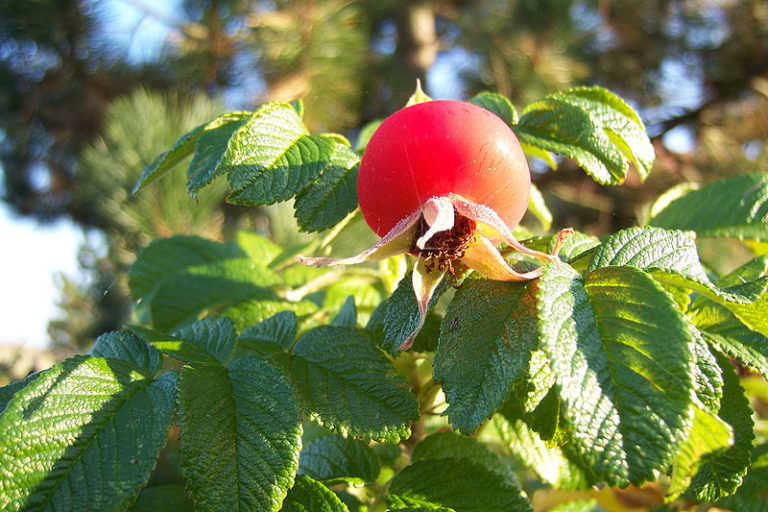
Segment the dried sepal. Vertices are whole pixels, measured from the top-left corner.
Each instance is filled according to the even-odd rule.
[[[518,273],[509,266],[497,248],[486,237],[479,235],[477,241],[468,248],[462,261],[466,266],[493,280],[506,281],[521,281],[534,279],[540,277],[541,273],[541,267],[528,272],[522,273]]]
[[[540,252],[529,248],[523,245],[516,239],[511,230],[498,215],[494,210],[487,206],[469,201],[457,195],[451,195],[452,203],[454,207],[459,214],[478,222],[478,232],[493,241],[503,241],[518,252],[541,259],[549,261],[559,261],[557,257],[552,254]]]
[[[420,211],[417,210],[394,226],[386,235],[373,246],[354,256],[342,259],[298,256],[299,261],[307,265],[319,267],[324,266],[357,264],[371,260],[375,261],[384,259],[388,257],[409,252],[412,246],[418,227],[418,222],[421,216]]]
[[[412,276],[412,284],[418,307],[419,317],[419,322],[417,326],[400,347],[400,350],[406,350],[410,348],[424,324],[428,310],[430,301],[436,289],[440,283],[445,277],[447,271],[436,271],[427,269],[424,258],[418,256],[416,260],[415,267]]]

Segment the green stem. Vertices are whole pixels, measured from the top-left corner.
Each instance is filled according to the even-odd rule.
[[[293,289],[281,290],[277,292],[279,296],[290,302],[298,302],[308,295],[335,284],[346,275],[357,275],[365,278],[367,282],[373,282],[375,279],[373,272],[367,269],[356,269],[346,268],[343,270],[334,270],[324,273],[309,281],[300,287]]]
[[[369,512],[385,512],[387,509],[387,505],[386,498],[388,494],[389,488],[390,480],[384,485],[382,485],[376,494],[373,503],[370,505]]]
[[[420,410],[419,418],[411,426],[411,435],[403,444],[410,453],[417,444],[426,437],[425,426],[425,420],[427,416],[426,408],[432,403],[425,403],[425,395],[430,395],[430,392],[433,387],[433,381],[431,377],[425,380],[418,363],[422,356],[412,352],[407,352],[408,357],[407,363],[404,368],[406,377],[410,383],[412,391],[416,396],[419,402]]]
[[[298,288],[281,291],[278,294],[290,302],[298,302],[308,295],[331,285],[337,282],[343,274],[343,272],[335,271],[329,271],[331,272],[324,273],[306,283]]]

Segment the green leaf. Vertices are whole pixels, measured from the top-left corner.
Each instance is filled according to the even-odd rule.
[[[373,120],[363,126],[358,135],[357,139],[354,150],[359,154],[362,154],[369,141],[373,134],[378,128],[382,124],[383,120]]]
[[[415,352],[435,352],[437,348],[441,325],[443,317],[433,311],[429,311],[426,316],[424,325],[414,340],[411,350]]]
[[[283,248],[271,241],[267,238],[256,232],[242,230],[237,233],[237,245],[242,248],[249,258],[263,266],[268,266],[278,256],[282,253]]]
[[[378,457],[382,464],[388,466],[393,466],[398,462],[396,461],[404,455],[399,444],[383,443],[378,443],[371,446],[371,448]]]
[[[731,445],[733,436],[730,427],[718,417],[698,407],[694,407],[693,425],[687,437],[680,446],[673,467],[670,484],[668,490],[668,500],[674,500],[686,490],[692,478],[696,473],[704,456],[710,457],[719,455]]]
[[[143,489],[135,503],[129,508],[129,512],[155,512],[159,511],[170,512],[193,512],[193,505],[186,493],[184,484],[163,484]]]
[[[552,170],[556,170],[558,167],[558,163],[553,154],[545,150],[520,140],[520,145],[524,152],[528,157],[537,158],[543,161]]]
[[[393,355],[397,355],[402,345],[418,325],[419,321],[418,307],[415,294],[413,290],[412,271],[404,276],[391,296],[384,300],[373,313],[366,328],[379,342],[383,349]],[[443,279],[434,292],[427,309],[432,309],[443,293],[450,287],[450,279]]]
[[[270,204],[296,197],[296,216],[301,228],[308,231],[318,231],[329,228],[340,221],[357,206],[356,185],[358,154],[351,150],[346,139],[336,134],[310,135],[305,128],[297,111],[288,103],[271,102],[260,105],[253,113],[238,113],[222,117],[197,129],[180,140],[168,156],[189,155],[194,141],[194,156],[187,170],[187,189],[193,196],[216,178],[226,174],[232,190],[227,200],[237,204],[258,205]],[[163,157],[146,169],[137,189],[166,170],[170,159]]]
[[[173,336],[157,330],[135,325],[130,325],[126,327],[136,335],[140,337],[159,351],[171,357],[187,362],[193,362],[216,363],[217,361],[206,348],[195,342],[178,339]]]
[[[607,238],[597,249],[591,261],[589,271],[610,265],[614,266],[627,265],[637,267],[648,271],[661,270],[687,276],[695,281],[708,282],[708,278],[699,260],[693,233],[650,227],[637,227],[623,230]],[[689,287],[676,285],[668,280],[661,280],[678,303],[683,311],[687,310],[691,300]]]
[[[231,131],[239,127],[248,116],[249,112],[233,112],[222,115],[211,121],[201,125],[181,137],[170,150],[160,155],[148,166],[144,169],[132,192],[133,195],[143,187],[159,178],[192,153],[199,138],[211,131]]]
[[[694,357],[693,368],[693,373],[695,384],[696,396],[709,413],[717,414],[720,407],[720,401],[722,397],[723,381],[723,377],[722,370],[715,356],[710,350],[703,336],[695,327],[691,326],[691,331],[694,335],[692,347]]]
[[[378,283],[374,283],[368,276],[353,276],[338,279],[330,286],[325,291],[325,295],[323,299],[323,308],[329,311],[333,311],[340,310],[351,295],[355,298],[355,305],[357,310],[371,312],[382,302],[382,293]]]
[[[261,191],[268,194],[271,187],[268,182],[275,178],[273,193],[285,192],[286,180],[287,176],[269,172],[270,168],[283,158],[286,152],[308,133],[295,110],[288,104],[280,102],[270,102],[261,105],[233,132],[226,145],[221,145],[216,148],[218,153],[215,157],[215,166],[211,172],[217,175],[227,173],[230,184],[235,192],[242,192],[255,183],[256,190],[261,185],[267,185]],[[193,180],[188,171],[190,178],[188,185],[190,192],[194,192],[204,184],[204,180]],[[262,198],[273,203],[279,199],[269,201],[267,196]],[[289,179],[302,178],[298,175]]]
[[[755,257],[746,263],[735,269],[730,273],[717,279],[715,284],[722,289],[726,289],[739,286],[747,282],[759,280],[768,274],[768,254]]]
[[[430,435],[418,443],[412,452],[411,459],[413,463],[425,460],[440,459],[448,457],[468,460],[478,464],[502,477],[514,486],[520,486],[514,472],[514,468],[511,463],[511,459],[504,458],[476,439],[451,432],[439,432]]]
[[[332,432],[313,422],[305,420],[304,418],[302,438],[302,446],[304,447],[315,440],[328,436],[334,435]]]
[[[528,105],[524,110],[519,124],[513,128],[520,141],[533,147],[552,152],[574,159],[593,179],[602,184],[617,184],[623,182],[629,167],[628,162],[618,149],[612,145],[607,135],[595,119],[582,109],[558,98],[548,97]]]
[[[632,161],[641,179],[644,180],[648,175],[655,159],[655,150],[646,132],[645,127],[638,113],[622,99],[607,89],[596,87],[577,87],[560,93],[570,103],[588,111],[590,115],[604,131],[610,141],[627,159]]]
[[[595,237],[578,231],[567,237],[561,244],[559,248],[557,246],[558,241],[556,237],[552,237],[547,247],[546,251],[552,253],[558,248],[556,255],[562,260],[571,263],[578,259],[582,258],[586,255],[591,253],[594,248],[600,246],[600,241]]]
[[[733,445],[722,453],[716,453],[705,456],[687,491],[699,501],[715,501],[723,497],[734,493],[742,482],[742,478],[747,471],[751,461],[752,445],[754,438],[753,423],[751,416],[753,412],[730,362],[727,358],[720,356],[718,360],[723,372],[724,384],[723,395],[721,399],[719,417],[733,429]]]
[[[121,510],[134,500],[147,481],[161,449],[165,442],[173,411],[176,382],[175,374],[167,373],[153,380],[122,361],[89,356],[76,356],[56,365],[41,374],[15,395],[0,419],[0,466],[2,470],[0,481],[0,509],[9,511],[20,510],[28,511],[65,509],[83,511]]]
[[[523,418],[532,429],[537,432],[544,441],[549,445],[555,445],[567,443],[567,439],[561,424],[561,414],[562,404],[555,387],[553,385],[539,402],[533,410],[527,414]]]
[[[348,490],[335,490],[334,493],[347,508],[347,512],[369,512],[368,503],[363,503],[359,497]]]
[[[533,471],[544,481],[555,487],[570,490],[585,489],[589,487],[590,481],[579,467],[570,460],[562,448],[555,446],[550,446],[542,440],[540,436],[520,419],[512,421],[499,414],[493,416],[492,422],[496,431],[513,456],[525,466]]]
[[[12,382],[5,386],[0,387],[0,415],[4,411],[8,403],[14,397],[16,393],[23,389],[29,383],[40,375],[40,372],[36,372],[29,375],[24,379]]]
[[[187,485],[196,507],[205,510],[253,510],[278,511],[287,492],[293,484],[300,450],[301,420],[294,390],[284,373],[277,366],[252,356],[233,359],[227,366],[194,364],[183,367],[179,387],[179,410],[181,467],[187,480]]]
[[[550,512],[607,512],[606,510],[598,505],[596,500],[589,500],[587,501],[575,501],[562,504],[550,509]]]
[[[654,151],[641,120],[635,111],[613,93],[598,87],[578,87],[550,95],[527,106],[514,130],[522,142],[544,150],[551,151],[576,160],[596,181],[605,184],[620,184],[625,178],[632,160],[642,179],[646,177],[655,158]]]
[[[677,287],[697,292],[702,296],[696,301],[700,304],[704,304],[709,301],[722,305],[742,322],[748,328],[763,335],[768,337],[768,275],[741,285],[725,289],[720,289],[708,280],[665,270],[653,271],[653,278],[667,286]]]
[[[657,208],[647,224],[666,228],[695,231],[699,237],[720,237],[735,238],[743,240],[768,241],[768,173],[755,173],[725,178],[684,194],[670,201],[661,208]]]
[[[370,447],[365,443],[358,440],[345,438],[335,434],[322,437],[310,442],[303,448],[300,456],[298,474],[306,475],[327,485],[332,486],[344,483],[356,486],[361,486],[375,481],[381,469],[379,459]]]
[[[303,119],[305,107],[303,100],[300,98],[291,102],[291,106],[293,107],[300,119]]]
[[[198,359],[191,357],[176,357],[187,362],[200,362],[204,363],[215,362],[226,364],[232,355],[236,344],[237,334],[231,321],[227,318],[208,317],[198,321],[173,333],[173,338],[185,342],[182,347],[196,346],[205,353],[205,357]],[[196,349],[190,347],[187,351],[178,355],[183,356],[195,354]],[[154,345],[160,348],[159,342]]]
[[[694,302],[689,313],[691,320],[703,333],[708,342],[728,354],[765,375],[768,375],[768,338],[761,334],[750,329],[725,306],[705,297],[701,297]],[[762,283],[768,263],[768,255],[756,258],[736,269],[730,274],[718,279],[715,286],[719,289],[729,288],[750,282]],[[759,285],[757,292],[752,294],[758,296],[758,302],[764,301],[763,296],[766,292],[760,292]],[[758,315],[752,315],[756,321],[759,321]]]
[[[444,507],[432,504],[425,504],[418,506],[406,506],[402,500],[395,496],[391,496],[390,505],[390,510],[400,512],[457,512],[453,509],[448,507]]]
[[[348,512],[347,508],[339,498],[323,484],[305,475],[298,475],[294,486],[290,489],[283,503],[281,512]]]
[[[471,278],[458,290],[447,310],[441,326],[440,338],[434,360],[434,378],[441,383],[449,406],[445,412],[455,429],[465,433],[470,433],[504,403],[514,382],[521,380],[526,374],[532,351],[537,348],[535,301],[529,290],[526,282],[506,282]]]
[[[226,169],[221,164],[227,149],[243,125],[247,124],[253,114],[241,117],[235,121],[213,126],[209,125],[196,141],[194,155],[186,171],[187,177],[187,189],[194,198],[197,191],[224,173]]]
[[[706,341],[711,345],[733,357],[764,375],[768,377],[768,338],[749,329],[740,321],[725,307],[711,301],[697,301],[694,305],[690,315],[693,322],[702,333]]]
[[[193,236],[177,235],[173,237],[155,240],[139,252],[137,259],[129,271],[129,283],[132,299],[138,300],[148,295],[157,287],[159,283],[170,275],[180,272],[187,268],[229,259],[241,257],[245,255],[238,246],[230,243],[220,243]]]
[[[357,189],[358,164],[360,157],[350,148],[341,144],[335,144],[335,151],[326,164],[320,177],[297,194],[295,204],[295,215],[298,224],[301,229],[308,232],[316,232],[331,228],[341,221],[358,206]]]
[[[140,338],[129,332],[114,331],[103,334],[97,338],[89,352],[91,356],[120,360],[143,370],[149,375],[154,375],[161,370],[162,359],[158,351],[148,345]]]
[[[290,302],[286,300],[267,300],[259,299],[241,302],[229,307],[222,309],[219,314],[227,317],[234,322],[236,329],[240,330],[244,330],[253,325],[282,312],[291,313],[300,317],[306,317],[316,312],[319,308],[315,303],[308,300],[304,300],[297,302]]]
[[[502,119],[507,124],[511,127],[517,124],[519,119],[518,115],[515,109],[507,98],[500,94],[486,91],[478,94],[468,101],[468,102],[484,108],[492,112]]]
[[[390,362],[360,331],[339,327],[323,326],[308,331],[298,339],[293,349],[294,356],[291,362],[291,377],[300,392],[299,396],[304,410],[313,420],[331,430],[342,434],[389,442],[397,442],[410,436],[409,422],[418,418],[418,407],[415,397],[409,392],[407,382],[395,372]]]
[[[230,169],[228,177],[233,190],[227,199],[232,203],[249,205],[270,204],[292,198],[321,175],[331,164],[336,152],[337,143],[330,138],[320,135],[312,135],[300,134],[293,126],[288,132],[265,135],[264,131],[276,129],[265,119],[266,124],[253,125],[254,132],[231,160],[226,162]],[[261,141],[259,137],[268,137],[272,139]]]
[[[247,258],[238,258],[186,268],[167,277],[160,282],[155,293],[151,298],[150,309],[153,324],[161,330],[170,331],[177,329],[197,319],[202,312],[220,309],[253,299],[277,300],[276,294],[268,288],[281,282],[279,276],[269,269],[257,265]]]
[[[690,425],[690,409],[693,384],[691,373],[692,355],[688,325],[665,291],[647,274],[631,267],[604,267],[588,274],[583,278],[566,264],[546,264],[538,284],[537,303],[543,347],[548,355],[562,402],[564,416],[572,435],[574,449],[586,465],[599,477],[612,485],[637,484],[654,478],[654,472],[666,467]]]
[[[598,248],[592,258],[589,268],[590,272],[602,267],[627,265],[645,269],[660,269],[674,271],[703,281],[707,279],[706,275],[700,263],[695,240],[691,234],[680,231],[663,229],[650,227],[634,227],[620,231],[604,240]]]
[[[284,349],[289,349],[296,337],[297,331],[297,318],[295,313],[291,311],[284,311],[276,314],[259,323],[246,328],[240,335],[238,339],[238,344],[245,347],[266,342],[274,344]]]
[[[341,308],[330,324],[333,326],[353,328],[357,327],[357,312],[355,304],[354,296],[350,295],[345,300]]]
[[[503,413],[509,417],[510,414],[516,418],[521,418],[534,411],[550,392],[555,382],[554,376],[549,367],[549,361],[543,350],[539,349],[531,353],[527,373],[524,380],[519,381],[514,384],[503,408]]]
[[[458,512],[487,512],[491,511],[508,512],[528,512],[532,510],[531,505],[522,495],[520,488],[482,466],[465,459],[444,458],[423,460],[412,464],[398,473],[392,481],[388,501],[393,511],[409,507],[448,507]]]
[[[718,501],[718,505],[732,511],[747,512],[768,512],[768,443],[762,443],[756,447],[753,453],[753,461],[741,485],[734,494]]]

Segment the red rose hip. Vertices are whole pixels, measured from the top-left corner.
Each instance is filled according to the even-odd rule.
[[[487,206],[494,210],[508,227],[516,226],[527,209],[530,186],[530,172],[523,152],[513,132],[498,116],[483,108],[469,103],[451,100],[437,100],[418,104],[399,110],[384,121],[371,138],[362,157],[357,186],[359,203],[366,222],[379,236],[384,236],[400,221],[416,210],[430,198],[454,194],[475,203]]]

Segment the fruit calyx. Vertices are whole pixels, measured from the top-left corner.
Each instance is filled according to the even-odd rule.
[[[417,236],[413,241],[409,253],[415,256],[420,256],[424,261],[425,269],[428,273],[436,270],[442,273],[447,271],[453,279],[466,267],[459,262],[471,244],[476,241],[475,231],[477,225],[475,221],[460,214],[454,210],[454,220],[452,229],[436,232],[421,249],[416,242],[429,231],[430,227],[423,215],[420,216],[417,231]]]

